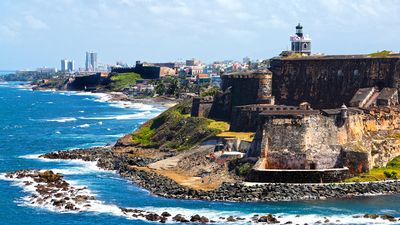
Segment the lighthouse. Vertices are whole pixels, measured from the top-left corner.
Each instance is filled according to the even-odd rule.
[[[290,37],[291,45],[291,51],[297,53],[299,53],[303,55],[310,55],[311,53],[311,39],[307,36],[303,35],[303,28],[301,24],[299,22],[298,25],[296,27],[296,31],[295,35],[291,35]]]

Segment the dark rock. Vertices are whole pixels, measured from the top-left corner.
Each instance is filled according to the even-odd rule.
[[[395,222],[398,220],[393,216],[389,215],[385,214],[386,215],[382,215],[381,218],[385,220],[387,220],[391,222]]]
[[[365,214],[363,217],[365,218],[374,219],[378,218],[380,216],[376,214]]]
[[[158,221],[162,219],[158,214],[154,213],[149,213],[151,214],[147,214],[145,217],[147,220],[152,221]]]
[[[261,216],[258,220],[258,222],[265,222],[273,224],[274,223],[279,223],[279,221],[271,214],[269,214],[265,216]]]
[[[171,215],[171,214],[167,212],[163,212],[161,215],[161,216],[166,217],[170,217]]]
[[[237,221],[233,216],[229,216],[226,220],[229,222],[233,222]]]
[[[188,220],[180,214],[178,214],[172,218],[174,221],[185,223],[189,222],[189,220]]]

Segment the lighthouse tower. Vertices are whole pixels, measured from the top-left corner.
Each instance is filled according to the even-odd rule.
[[[299,53],[303,55],[310,55],[311,53],[311,40],[308,36],[304,36],[303,33],[302,29],[304,28],[302,26],[299,22],[298,25],[296,27],[296,34],[290,36],[291,46],[291,51],[297,53]]]

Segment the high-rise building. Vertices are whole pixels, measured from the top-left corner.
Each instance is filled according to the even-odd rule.
[[[73,60],[63,59],[61,61],[61,72],[73,72],[75,69],[74,61]]]
[[[93,52],[86,52],[86,61],[85,63],[86,71],[96,71],[97,69],[97,53]]]
[[[296,34],[290,36],[291,44],[291,48],[292,52],[299,53],[307,55],[310,55],[311,53],[311,40],[309,37],[305,37],[302,30],[303,28],[299,22],[298,25],[296,27]]]
[[[75,65],[74,60],[69,60],[67,66],[68,71],[71,72],[75,71]]]
[[[62,72],[66,72],[68,67],[68,60],[64,59],[62,59],[61,62],[61,70]]]

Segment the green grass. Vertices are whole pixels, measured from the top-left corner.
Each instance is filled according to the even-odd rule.
[[[382,51],[381,51],[369,54],[368,56],[375,57],[386,57],[390,55],[391,53],[391,51],[384,50]]]
[[[377,181],[389,179],[395,179],[399,178],[400,172],[400,156],[398,156],[390,161],[385,167],[375,168],[371,169],[368,173],[363,173],[358,175],[358,176],[350,178],[345,180],[345,182],[360,182]]]
[[[142,125],[132,136],[132,142],[141,147],[151,147],[163,149],[174,149],[180,151],[187,150],[206,139],[220,133],[224,129],[226,129],[226,124],[205,118],[194,117],[190,117],[191,103],[191,99],[185,100],[164,112],[155,118]]]
[[[138,144],[143,146],[147,146],[149,147],[153,145],[153,143],[150,139],[151,135],[154,133],[154,129],[151,129],[149,125],[145,125],[141,128],[141,132],[138,133],[132,137],[133,141]]]
[[[112,75],[111,79],[110,88],[111,90],[116,91],[120,91],[124,89],[124,88],[128,88],[131,85],[135,85],[137,81],[137,80],[141,79],[141,76],[139,74],[133,73],[117,73],[119,74]]]

